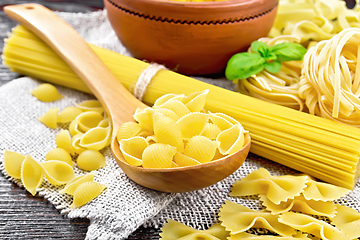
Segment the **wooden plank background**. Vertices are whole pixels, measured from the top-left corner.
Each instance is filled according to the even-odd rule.
[[[0,240],[15,239],[67,239],[78,240],[85,238],[89,223],[89,219],[70,219],[60,214],[58,210],[49,202],[43,198],[38,196],[34,197],[25,190],[7,180],[4,175],[0,173]],[[2,51],[6,34],[17,24],[6,17],[3,11],[3,7],[10,4],[16,4],[32,2],[40,3],[51,9],[60,11],[73,12],[86,12],[103,9],[103,0],[41,0],[26,1],[24,0],[0,0],[0,52]],[[140,228],[127,239],[158,239],[159,230],[150,228]],[[0,87],[18,76],[8,71],[8,69],[0,63]],[[4,150],[0,149],[1,153]]]

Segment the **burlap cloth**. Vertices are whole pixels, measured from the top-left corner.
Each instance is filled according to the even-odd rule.
[[[177,194],[162,193],[144,188],[129,180],[117,165],[111,154],[110,149],[105,149],[103,152],[106,157],[107,167],[98,170],[94,180],[107,185],[107,190],[90,203],[77,209],[69,209],[72,199],[67,195],[58,192],[61,187],[54,187],[45,180],[38,193],[47,199],[64,214],[71,218],[84,217],[91,219],[86,239],[124,239],[141,225],[155,227],[161,227],[168,217],[199,229],[206,229],[216,221],[216,215],[220,206],[227,199],[243,204],[253,209],[260,209],[260,203],[255,199],[230,198],[228,195],[232,184],[237,180],[245,176],[260,167],[264,167],[275,175],[296,173],[293,170],[250,154],[244,164],[232,175],[219,183],[204,189],[187,193]],[[29,154],[38,161],[44,161],[46,152],[55,147],[55,136],[65,125],[53,130],[46,127],[36,119],[41,116],[50,108],[57,107],[61,110],[67,106],[72,106],[84,100],[93,98],[93,96],[59,86],[56,87],[65,98],[52,103],[42,103],[30,94],[30,90],[36,88],[40,81],[25,77],[14,80],[0,88],[0,152],[1,169],[3,169],[3,157],[2,152],[6,149],[24,154]],[[71,24],[87,42],[115,51],[122,54],[129,55],[128,51],[121,45],[110,26],[106,16],[106,10],[85,14],[63,13],[57,14]],[[358,181],[353,191],[339,202],[344,205],[351,206],[360,212],[360,182]],[[225,80],[200,79],[229,89],[233,88],[232,84]],[[75,166],[77,175],[84,173]],[[21,185],[21,182],[9,179]]]

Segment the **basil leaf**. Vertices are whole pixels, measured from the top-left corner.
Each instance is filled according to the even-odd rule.
[[[265,66],[265,69],[271,73],[278,73],[280,70],[282,65],[280,61],[275,61],[271,62],[266,62],[264,68]]]
[[[263,58],[258,54],[254,53],[242,52],[243,53],[238,53],[232,56],[229,60],[227,64],[227,66],[225,70],[225,75],[228,80],[244,79],[249,77],[254,74],[258,73],[262,70],[264,69],[264,63],[266,62],[264,58]]]
[[[251,43],[251,48],[252,52],[256,53],[260,53],[263,57],[265,57],[269,51],[270,50],[268,45],[266,43],[258,41],[255,41]]]
[[[277,44],[271,47],[270,48],[271,52],[275,54],[276,54],[277,58],[280,62],[293,61],[297,61],[302,60],[307,50],[307,49],[300,44],[291,42],[286,42],[278,44]]]

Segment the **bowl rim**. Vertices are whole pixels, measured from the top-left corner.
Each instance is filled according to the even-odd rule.
[[[188,2],[165,0],[104,0],[105,6],[108,4],[112,5],[121,11],[128,14],[145,19],[166,22],[195,23],[199,22],[200,24],[215,22],[225,23],[232,22],[244,21],[265,15],[277,9],[279,0],[229,0],[210,2]]]

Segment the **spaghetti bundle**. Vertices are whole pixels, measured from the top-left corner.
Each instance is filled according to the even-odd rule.
[[[151,105],[161,96],[168,93],[183,94],[187,95],[194,92],[199,92],[209,88],[205,109],[211,112],[221,112],[239,121],[252,137],[251,152],[333,184],[351,189],[359,176],[360,134],[360,129],[340,123],[253,98],[242,94],[217,87],[168,70],[162,70],[155,75],[146,90],[143,100],[146,104]],[[91,92],[71,68],[48,46],[25,28],[19,26],[14,29],[6,43],[4,50],[3,58],[5,65],[15,72],[86,92]],[[90,45],[95,52],[127,89],[131,89],[136,83],[140,75],[150,64],[104,49]]]
[[[237,80],[237,91],[244,94],[270,102],[276,104],[292,108],[300,111],[304,111],[304,100],[300,98],[298,91],[301,72],[301,61],[292,61],[288,62],[283,62],[280,72],[276,73],[271,73],[264,69],[257,74],[253,75],[246,79]],[[293,42],[298,43],[300,42],[300,38],[292,36],[284,36],[286,35],[273,38],[262,38],[257,41],[266,42],[270,47],[283,42]],[[251,48],[249,48],[248,52],[251,52]]]
[[[360,48],[359,44],[360,40],[360,28],[347,28],[329,40],[325,40],[320,42],[309,50],[304,57],[299,92],[300,96],[304,99],[310,113],[319,116],[355,126],[360,128]]]

